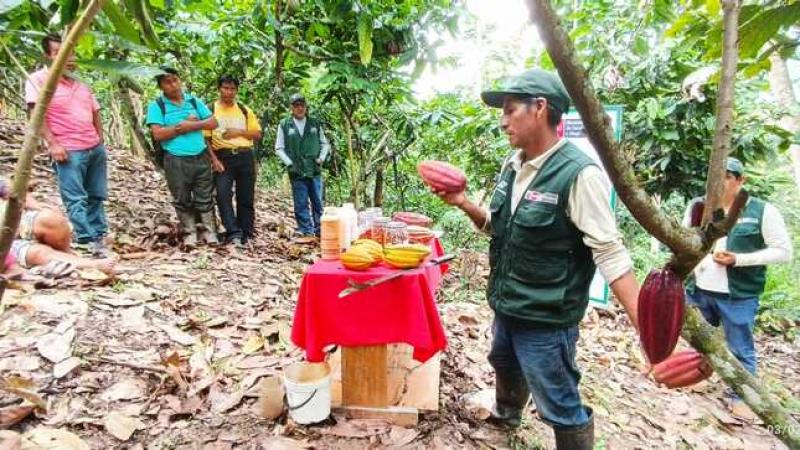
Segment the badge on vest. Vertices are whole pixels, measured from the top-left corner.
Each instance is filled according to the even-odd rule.
[[[758,218],[748,217],[743,217],[745,218],[740,218],[737,220],[737,224],[748,223],[753,223],[758,224],[759,222]]]
[[[310,133],[315,134],[317,134],[317,129],[316,127],[312,127],[311,129],[310,127]]]
[[[293,128],[289,128],[288,133],[290,135],[298,134],[297,133],[297,131]]]
[[[559,197],[557,193],[544,192],[540,192],[531,190],[526,192],[525,199],[532,202],[537,202],[558,205],[558,198]]]

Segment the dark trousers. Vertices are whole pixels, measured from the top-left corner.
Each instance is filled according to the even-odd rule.
[[[245,241],[253,236],[254,230],[254,204],[255,170],[253,152],[248,150],[235,152],[228,150],[219,150],[216,154],[226,169],[222,172],[215,175],[217,205],[228,239],[241,239]],[[235,211],[233,203],[235,189],[236,206]]]
[[[177,210],[203,213],[213,210],[213,191],[214,187],[212,171],[209,160],[204,154],[193,156],[176,156],[166,153],[164,164],[165,174],[169,190],[173,198],[173,204]]]

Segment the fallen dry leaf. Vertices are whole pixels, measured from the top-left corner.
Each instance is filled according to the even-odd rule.
[[[386,438],[382,440],[383,444],[390,447],[402,447],[411,443],[419,436],[419,431],[414,429],[397,426],[392,426],[389,434]]]
[[[147,383],[143,380],[136,378],[126,378],[114,384],[103,392],[100,397],[106,401],[127,400],[145,397],[147,393]]]
[[[261,390],[258,405],[258,412],[261,417],[271,420],[278,418],[283,414],[284,408],[284,397],[285,393],[283,384],[281,378],[277,376],[271,376],[262,379],[260,384]]]
[[[29,379],[17,376],[11,376],[4,379],[0,385],[3,390],[13,393],[43,410],[47,410],[47,403],[37,392],[38,389],[35,383]]]
[[[18,356],[14,357],[8,357],[0,359],[0,372],[13,371],[19,372],[20,371],[26,372],[38,370],[40,366],[40,358],[35,356]]]
[[[57,379],[61,378],[67,375],[76,369],[81,366],[81,360],[76,357],[70,357],[58,363],[53,366],[53,376]]]
[[[22,443],[21,450],[90,450],[90,446],[74,433],[61,429],[56,429],[40,426],[25,433],[22,437]]]
[[[71,356],[72,350],[72,342],[75,336],[75,331],[73,327],[69,327],[63,334],[54,332],[40,337],[36,344],[37,349],[42,356],[54,363],[60,362]]]
[[[6,430],[0,430],[0,450],[20,450],[22,443],[22,438],[21,434],[14,431]]]
[[[121,441],[126,441],[138,430],[144,429],[147,426],[140,420],[117,411],[114,411],[107,414],[104,419],[104,425],[107,432]]]
[[[256,335],[251,335],[245,343],[242,348],[242,353],[249,355],[258,351],[263,347],[265,343],[264,339],[260,336]]]
[[[300,450],[310,448],[309,444],[302,443],[286,437],[280,436],[271,436],[261,440],[259,448],[265,450]]]
[[[211,404],[211,411],[218,414],[225,412],[237,406],[242,400],[244,396],[244,390],[239,387],[234,388],[233,392],[225,392],[218,388],[219,385],[213,385],[209,393],[208,398]]]
[[[91,268],[87,268],[89,269],[84,269],[79,271],[79,277],[84,280],[91,281],[105,281],[110,279],[109,275],[97,269]]]
[[[173,326],[166,324],[158,324],[157,326],[165,332],[174,341],[182,345],[187,346],[193,345],[196,341],[195,337]]]
[[[492,407],[495,399],[495,393],[494,389],[485,389],[483,390],[467,394],[463,398],[463,402],[465,411],[468,417],[478,420],[485,420],[490,416]]]
[[[35,405],[29,404],[21,404],[19,405],[9,406],[4,408],[0,408],[0,428],[8,428],[20,422],[28,416],[35,409]]]

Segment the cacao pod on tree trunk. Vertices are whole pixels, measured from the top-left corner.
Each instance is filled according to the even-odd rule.
[[[644,350],[651,364],[657,364],[666,359],[673,351],[680,336],[684,318],[685,298],[683,283],[670,267],[666,267],[660,270],[651,270],[641,287],[638,299],[638,316],[640,339]]]

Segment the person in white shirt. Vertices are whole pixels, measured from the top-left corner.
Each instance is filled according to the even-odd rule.
[[[282,120],[278,127],[275,145],[276,153],[287,168],[291,182],[294,205],[294,213],[297,224],[297,233],[303,236],[320,236],[320,221],[323,206],[322,193],[321,167],[330,150],[330,145],[324,134],[320,121],[312,117],[307,117],[306,100],[301,94],[293,94],[290,99],[292,115]],[[309,213],[309,202],[311,206],[312,213]]]
[[[739,219],[727,236],[717,240],[712,247],[712,252],[701,261],[687,281],[687,302],[698,307],[708,322],[715,327],[722,325],[729,349],[749,372],[756,374],[757,358],[753,337],[753,331],[760,298],[765,288],[767,265],[788,262],[792,256],[792,247],[790,237],[780,212],[772,205],[760,199],[751,197],[742,211]],[[726,162],[726,174],[722,207],[728,211],[746,180],[743,165],[738,159],[730,158]],[[684,217],[684,225],[697,226],[702,212],[704,197],[691,200]],[[742,401],[730,393],[732,411],[738,415],[747,417],[751,414]]]

